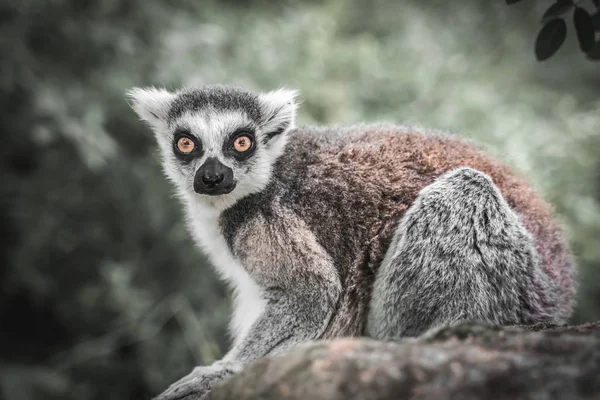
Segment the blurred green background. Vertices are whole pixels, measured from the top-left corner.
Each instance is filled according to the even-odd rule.
[[[181,208],[162,174],[151,132],[139,122],[123,98],[126,88],[148,84],[173,88],[189,84],[222,83],[267,91],[284,85],[302,91],[299,124],[340,124],[384,120],[450,130],[477,141],[530,179],[536,188],[553,204],[577,255],[581,281],[575,323],[600,318],[600,64],[586,61],[578,49],[572,29],[563,48],[551,59],[539,64],[532,53],[541,15],[549,2],[528,0],[509,7],[503,0],[428,1],[359,0],[305,1],[28,0],[10,2],[0,1],[0,91],[2,131],[0,174],[0,397],[11,400],[48,399],[143,399],[155,394],[196,365],[211,362],[227,349],[226,325],[230,309],[226,288],[219,283],[203,255],[194,248],[183,225]]]

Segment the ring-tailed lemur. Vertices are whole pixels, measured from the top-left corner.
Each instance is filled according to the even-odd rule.
[[[135,111],[155,132],[166,175],[173,183],[187,210],[187,221],[194,238],[212,260],[218,272],[234,286],[235,308],[232,320],[233,347],[223,359],[210,366],[199,366],[158,397],[162,400],[202,397],[219,381],[261,356],[281,352],[293,345],[309,339],[364,335],[380,338],[418,335],[433,327],[464,320],[501,324],[529,324],[543,321],[564,322],[573,309],[574,264],[549,206],[518,176],[471,144],[448,135],[393,125],[361,125],[344,128],[295,128],[295,92],[284,89],[261,94],[224,86],[210,86],[171,92],[155,89],[133,89],[128,93]]]

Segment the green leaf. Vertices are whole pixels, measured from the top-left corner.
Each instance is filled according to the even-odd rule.
[[[600,60],[600,41],[597,41],[591,48],[587,53],[587,58],[591,60],[597,61]]]
[[[592,14],[592,19],[594,26],[595,31],[600,31],[600,11],[597,11],[593,16]]]
[[[573,6],[572,0],[557,0],[557,2],[550,6],[543,15],[541,23],[545,24],[551,20],[561,16],[570,10]]]
[[[580,48],[585,54],[591,49],[595,42],[594,23],[589,13],[583,8],[577,7],[574,13],[574,24]]]
[[[543,61],[555,54],[565,41],[567,32],[567,27],[565,21],[562,19],[553,19],[546,24],[541,30],[538,35],[535,44],[535,54],[538,61]]]
[[[506,4],[509,5],[515,4],[521,1],[522,0],[506,0]]]

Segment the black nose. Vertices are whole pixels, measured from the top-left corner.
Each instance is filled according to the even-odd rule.
[[[203,183],[208,186],[213,186],[217,185],[222,182],[224,178],[224,174],[222,173],[216,173],[207,170],[202,176],[201,178],[202,182]]]
[[[208,158],[202,166],[196,172],[194,180],[194,191],[200,194],[217,195],[229,193],[234,189],[235,185],[233,178],[233,170],[221,163],[218,159],[213,157],[214,158]]]

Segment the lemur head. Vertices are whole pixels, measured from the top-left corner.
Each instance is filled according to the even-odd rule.
[[[231,87],[207,86],[172,93],[163,89],[147,88],[133,88],[128,93],[132,107],[137,113],[154,131],[160,150],[164,170],[168,178],[174,182],[180,195],[190,198],[197,198],[202,202],[219,209],[227,208],[244,196],[262,190],[270,180],[273,164],[282,153],[286,142],[287,132],[294,127],[296,107],[295,98],[296,92],[283,89],[265,93],[254,93]]]

